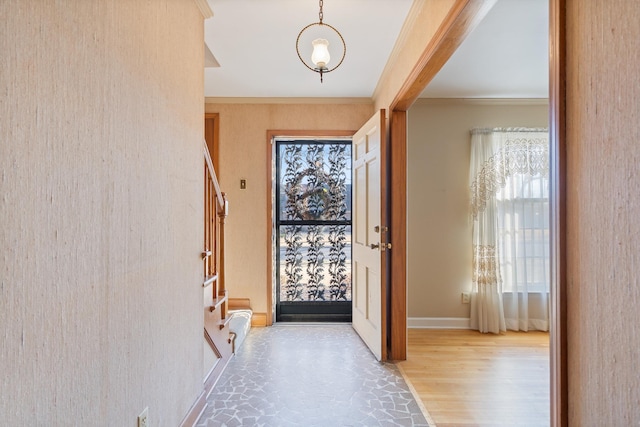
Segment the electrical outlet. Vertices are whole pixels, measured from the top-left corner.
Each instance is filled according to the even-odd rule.
[[[464,304],[469,304],[470,302],[470,293],[468,292],[462,292],[461,297],[461,302]]]
[[[148,407],[146,407],[138,417],[138,427],[149,427],[148,412]]]

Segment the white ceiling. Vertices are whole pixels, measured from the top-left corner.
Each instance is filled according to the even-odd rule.
[[[423,92],[421,96],[431,98],[548,98],[548,28],[549,24],[548,9],[548,0],[499,0],[478,27],[471,33]]]
[[[343,35],[347,48],[345,60],[338,69],[324,76],[324,83],[320,84],[320,76],[306,68],[299,59],[296,52],[296,38],[303,27],[318,20],[319,5],[317,0],[208,0],[215,16],[205,21],[205,41],[219,63],[220,68],[205,68],[205,96],[212,97],[371,97],[413,0],[324,0],[324,23],[332,25]],[[333,54],[330,68],[338,55]]]
[[[371,97],[413,0],[324,0],[324,23],[332,25],[342,33],[347,47],[344,63],[336,70],[324,76],[324,83],[320,83],[319,75],[307,69],[300,61],[296,52],[296,38],[303,27],[318,20],[318,0],[208,0],[215,16],[205,21],[205,42],[219,63],[220,68],[205,68],[205,97]],[[464,42],[424,92],[422,97],[512,97],[547,98],[548,58],[548,0],[500,0],[481,24]],[[333,65],[339,54],[334,53],[329,68]]]

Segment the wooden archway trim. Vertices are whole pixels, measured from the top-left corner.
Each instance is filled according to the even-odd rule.
[[[426,47],[394,99],[390,107],[390,111],[407,111],[464,40],[476,27],[480,23],[498,0],[457,0]]]
[[[392,360],[406,360],[407,334],[407,263],[406,245],[407,185],[406,179],[407,133],[407,111],[471,31],[480,23],[497,0],[457,0],[426,47],[396,95],[389,109],[389,156],[391,174],[390,179],[390,206],[391,240],[394,248],[391,252],[390,267],[391,274],[389,298],[389,326],[388,358]]]

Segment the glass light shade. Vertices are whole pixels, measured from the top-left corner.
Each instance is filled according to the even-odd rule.
[[[329,42],[325,39],[316,39],[312,41],[313,46],[312,61],[318,69],[325,69],[330,60],[330,55],[328,49]]]

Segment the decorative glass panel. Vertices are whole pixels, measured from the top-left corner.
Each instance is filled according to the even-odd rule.
[[[279,148],[280,175],[279,190],[279,210],[280,220],[323,220],[327,221],[344,220],[351,221],[351,146],[347,144],[282,144]]]
[[[337,225],[329,226],[280,226],[280,301],[351,301],[351,226]]]
[[[280,142],[277,149],[278,161],[278,206],[277,211],[279,275],[279,301],[351,301],[351,143],[335,142],[323,143],[300,141],[294,143]]]

